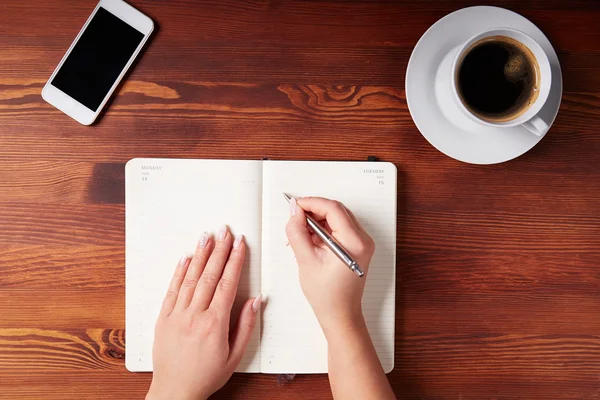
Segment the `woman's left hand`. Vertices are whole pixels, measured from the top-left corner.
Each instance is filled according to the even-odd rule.
[[[146,400],[161,399],[198,400],[207,398],[226,383],[241,360],[253,332],[261,298],[249,299],[244,305],[235,329],[230,334],[229,327],[231,312],[237,290],[246,247],[242,236],[233,237],[225,226],[219,232],[215,241],[207,232],[200,240],[192,258],[183,257],[177,266],[164,301],[156,324],[153,357],[154,376]]]

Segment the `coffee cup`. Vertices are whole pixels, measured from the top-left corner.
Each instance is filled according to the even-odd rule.
[[[551,83],[551,69],[548,57],[540,45],[526,33],[510,28],[494,28],[474,35],[458,48],[453,58],[448,58],[447,63],[450,77],[444,72],[442,79],[450,80],[450,91],[449,96],[461,115],[472,123],[496,128],[522,126],[535,135],[542,136],[549,128],[549,124],[538,115],[549,96]]]

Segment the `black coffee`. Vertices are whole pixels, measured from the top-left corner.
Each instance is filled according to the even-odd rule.
[[[528,48],[514,39],[502,36],[484,38],[467,51],[459,67],[457,79],[459,94],[466,107],[477,116],[487,120],[496,121],[511,120],[525,112],[537,97],[538,73],[537,63],[534,56]]]

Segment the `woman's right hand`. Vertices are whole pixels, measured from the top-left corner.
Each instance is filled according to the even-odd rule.
[[[396,399],[387,380],[366,326],[361,307],[361,301],[368,272],[368,267],[374,252],[375,244],[350,211],[338,202],[322,198],[300,198],[290,201],[290,219],[286,228],[288,239],[298,261],[300,282],[303,292],[313,309],[328,342],[328,371],[333,397],[337,399],[371,399],[386,400]],[[365,272],[364,278],[359,278],[326,247],[307,226],[305,211],[310,212],[315,219],[331,233],[334,238],[342,244]]]
[[[364,324],[361,306],[361,301],[368,272],[368,267],[375,248],[374,242],[349,210],[340,202],[318,197],[293,198],[290,203],[290,219],[286,228],[287,237],[298,262],[300,283],[304,294],[309,302],[326,336],[330,333],[342,329]],[[310,212],[315,220],[325,227],[334,238],[347,249],[365,273],[365,277],[359,278],[308,228],[306,221],[306,212]]]

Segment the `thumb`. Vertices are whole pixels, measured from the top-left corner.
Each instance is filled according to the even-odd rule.
[[[230,366],[232,371],[238,366],[246,350],[256,323],[257,316],[262,299],[262,294],[254,298],[249,299],[244,305],[241,312],[236,326],[230,338],[230,351],[228,363]]]
[[[297,205],[296,199],[292,198],[290,201],[290,218],[286,227],[286,235],[298,262],[303,262],[309,258],[314,251],[314,244],[310,233],[307,227],[305,211]]]

